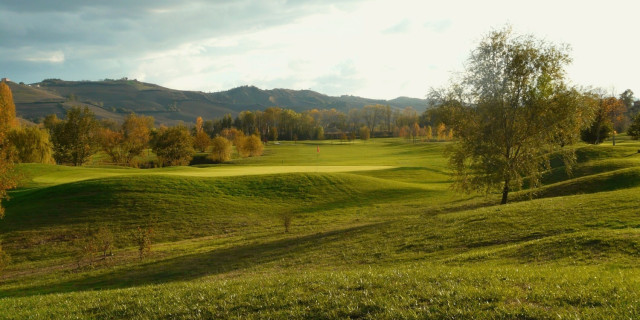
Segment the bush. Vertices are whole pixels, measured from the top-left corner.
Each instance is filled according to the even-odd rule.
[[[629,128],[628,127],[627,133],[632,139],[637,140],[640,138],[640,113],[634,117],[634,118],[632,123]]]
[[[259,137],[255,135],[251,135],[251,136],[240,139],[236,138],[236,147],[240,156],[244,157],[248,157],[259,156],[263,154],[264,147]]]
[[[53,163],[52,150],[52,146],[47,130],[32,126],[30,127],[21,127],[12,129],[8,135],[9,143],[14,149],[17,160],[22,163]]]
[[[592,144],[600,144],[605,140],[610,137],[610,136],[613,131],[613,126],[611,122],[605,121],[601,122],[595,121],[590,127],[586,129],[581,132],[581,139],[585,142]]]
[[[232,143],[227,139],[223,137],[219,136],[211,140],[212,151],[209,156],[210,159],[215,162],[220,163],[228,161],[231,159],[232,149]]]
[[[3,249],[1,243],[0,244],[0,271],[4,270],[4,268],[8,265],[10,261],[10,257],[9,256]]]
[[[360,135],[360,139],[363,140],[369,140],[370,136],[370,129],[366,126],[362,126],[359,131]]]
[[[192,137],[191,137],[187,128],[178,126],[165,129],[159,132],[154,142],[153,150],[158,157],[159,162],[161,166],[166,166],[187,165],[192,158],[194,153]]]
[[[88,228],[84,233],[80,235],[75,239],[73,243],[75,248],[75,257],[78,269],[81,267],[83,262],[87,259],[89,267],[93,267],[94,259],[95,254],[98,252],[98,246],[96,242],[96,238],[92,234]]]
[[[145,255],[150,254],[152,246],[152,239],[151,239],[153,232],[153,228],[149,227],[143,228],[138,226],[134,234],[134,239],[139,251],[139,257],[141,261]]]
[[[201,152],[205,152],[207,148],[210,144],[211,140],[206,132],[202,131],[198,131],[195,136],[194,139],[194,148],[199,151]]]

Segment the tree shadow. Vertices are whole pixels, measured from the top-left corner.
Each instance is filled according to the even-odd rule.
[[[257,243],[222,249],[218,249],[202,253],[190,254],[158,261],[143,263],[130,267],[124,267],[108,272],[62,282],[55,285],[38,285],[25,288],[12,289],[0,291],[0,297],[21,297],[45,294],[95,290],[116,289],[181,281],[187,281],[206,276],[220,274],[245,269],[289,257],[295,256],[323,246],[328,243],[338,241],[347,237],[352,237],[354,233],[365,233],[389,221],[371,224],[298,237],[278,240],[265,243]]]

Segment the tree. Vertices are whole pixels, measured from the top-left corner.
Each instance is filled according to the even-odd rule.
[[[447,135],[446,134],[446,126],[444,123],[440,123],[437,127],[436,129],[437,135],[437,139],[441,141],[442,141],[446,140]]]
[[[44,129],[33,126],[29,127],[19,127],[11,130],[8,135],[9,144],[14,148],[17,161],[24,163],[53,163],[52,152],[52,146],[48,132]]]
[[[592,93],[585,97],[587,101],[594,106],[594,115],[593,120],[589,125],[589,126],[581,131],[581,139],[586,142],[592,144],[600,144],[612,134],[614,129],[614,124],[612,114],[616,113],[615,111],[621,104],[619,100],[614,97],[606,97],[601,93]]]
[[[470,55],[467,68],[460,81],[443,91],[432,90],[430,97],[437,99],[439,107],[449,111],[451,115],[448,125],[453,129],[458,140],[448,151],[449,162],[453,170],[454,187],[463,191],[481,190],[485,192],[502,190],[501,204],[506,204],[509,192],[522,186],[523,179],[527,178],[531,186],[538,186],[543,170],[549,167],[549,156],[560,149],[568,169],[574,158],[573,151],[566,148],[561,148],[558,137],[575,137],[573,122],[582,123],[581,119],[586,113],[580,100],[581,95],[575,90],[568,88],[564,82],[564,67],[571,61],[564,46],[557,46],[527,35],[523,36],[514,34],[509,27],[503,30],[490,32]]]
[[[114,241],[114,237],[112,232],[106,227],[102,226],[92,235],[95,241],[96,247],[98,251],[102,252],[103,258],[107,258],[107,252],[111,253],[113,247]]]
[[[324,132],[324,128],[322,126],[318,126],[314,128],[314,139],[317,140],[324,140],[325,138]]]
[[[203,121],[201,117],[198,117],[196,120],[195,134],[194,139],[194,148],[199,151],[201,152],[205,152],[211,141],[210,140],[209,136],[204,130],[203,125]]]
[[[633,138],[631,139],[638,140],[640,137],[640,113],[634,117],[632,124],[628,127],[627,134]]]
[[[365,141],[368,140],[369,140],[371,131],[370,130],[367,126],[362,126],[359,131],[360,137],[360,139]]]
[[[152,247],[152,243],[153,227],[142,227],[138,226],[133,235],[136,244],[138,248],[139,254],[139,259],[142,260],[144,256],[150,254]]]
[[[153,150],[158,157],[159,162],[161,166],[166,166],[187,165],[192,158],[194,153],[192,138],[187,128],[182,126],[175,127],[171,127],[160,131],[157,136],[154,142]]]
[[[231,159],[232,149],[232,143],[227,139],[223,137],[219,136],[211,140],[212,150],[209,157],[215,162],[220,163],[228,161]]]
[[[142,154],[147,147],[151,138],[151,132],[154,126],[154,118],[151,116],[138,116],[132,113],[127,116],[123,122],[121,131],[122,131],[124,138],[122,147],[125,155],[125,163],[132,165],[134,164],[134,159]]]
[[[54,156],[55,160],[59,163],[68,163],[77,166],[81,165],[87,161],[91,155],[95,154],[97,143],[97,124],[94,114],[87,108],[73,107],[66,112],[66,119],[55,124],[51,133],[51,139],[53,144]]]
[[[3,80],[0,84],[0,219],[4,218],[4,209],[1,204],[2,201],[7,198],[6,190],[10,189],[16,186],[16,182],[17,180],[13,168],[12,158],[8,146],[8,134],[12,127],[16,126],[17,123],[15,117],[15,107],[11,91],[8,85]]]

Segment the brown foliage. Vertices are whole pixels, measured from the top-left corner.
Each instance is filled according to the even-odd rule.
[[[150,254],[152,247],[152,240],[151,238],[153,234],[153,228],[149,227],[137,227],[134,237],[135,242],[138,248],[139,254],[139,258],[142,260],[144,256]]]
[[[219,136],[211,140],[212,150],[210,155],[210,159],[216,162],[220,163],[228,161],[231,159],[232,149],[232,143],[227,139],[223,137]]]
[[[236,137],[236,147],[240,156],[245,157],[261,156],[263,153],[264,146],[257,135],[251,135],[251,136],[240,138]]]

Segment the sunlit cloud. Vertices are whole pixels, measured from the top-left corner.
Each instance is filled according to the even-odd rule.
[[[517,32],[528,33],[555,43],[569,43],[572,48],[573,64],[568,67],[568,76],[574,84],[610,88],[620,91],[637,85],[637,43],[634,39],[635,15],[640,5],[630,1],[612,0],[605,6],[581,2],[544,0],[516,5],[510,1],[455,1],[439,2],[411,0],[335,1],[298,1],[294,2],[241,0],[232,2],[198,1],[162,1],[117,1],[113,4],[79,2],[74,5],[51,5],[45,1],[0,3],[1,69],[10,78],[33,83],[52,76],[69,80],[115,78],[125,76],[177,89],[211,91],[225,90],[242,85],[253,85],[267,89],[273,88],[310,89],[332,95],[347,94],[389,99],[399,96],[424,97],[430,88],[446,85],[453,73],[464,69],[465,60],[483,34],[510,23]]]

